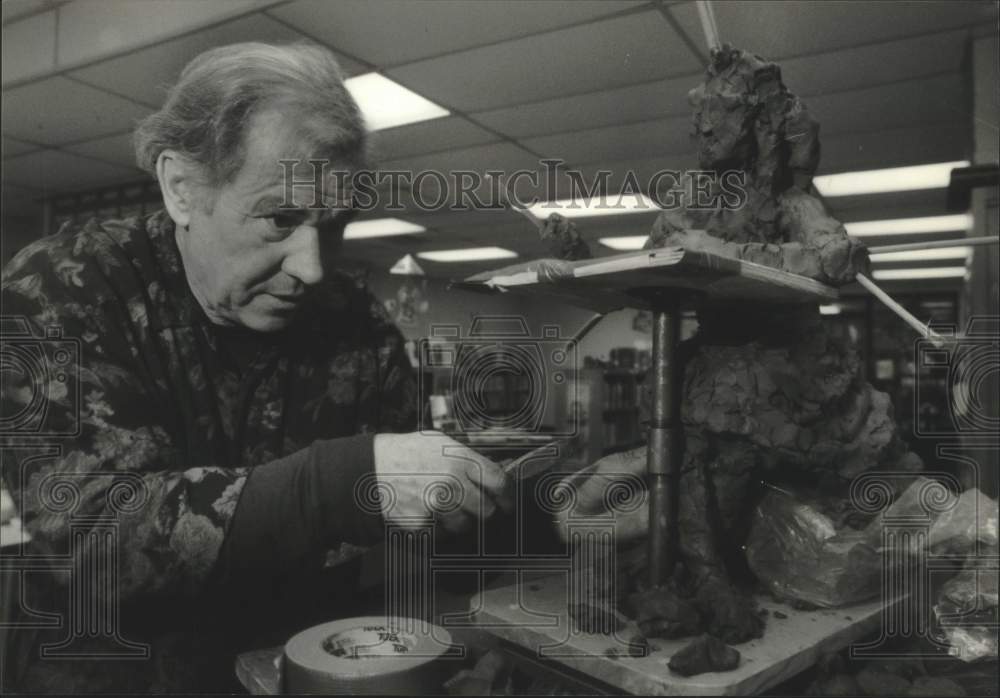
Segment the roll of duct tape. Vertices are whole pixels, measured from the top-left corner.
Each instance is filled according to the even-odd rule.
[[[448,675],[447,656],[454,656],[450,634],[442,628],[417,620],[403,618],[388,619],[382,615],[333,621],[310,628],[294,636],[284,647],[283,690],[290,693],[346,695],[371,694],[394,695],[438,694],[443,692],[442,686]]]

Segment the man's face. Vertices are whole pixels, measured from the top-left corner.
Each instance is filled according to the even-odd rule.
[[[705,85],[697,87],[689,93],[689,102],[695,107],[694,118],[695,135],[697,139],[700,166],[710,168],[743,163],[749,155],[750,134],[753,122],[753,113],[743,102],[739,95],[733,93],[729,87],[718,78],[714,78]]]
[[[257,118],[248,135],[246,162],[234,181],[219,188],[214,194],[214,205],[199,206],[192,214],[189,231],[178,228],[177,236],[190,286],[209,317],[217,324],[243,327],[265,332],[280,330],[291,322],[308,289],[321,281],[332,260],[337,256],[350,212],[347,208],[324,208],[321,203],[333,204],[335,195],[343,202],[345,194],[320,177],[318,165],[316,182],[286,188],[281,160],[301,157],[301,144],[293,142],[295,129],[287,115],[266,111]],[[294,170],[296,180],[313,180],[312,167],[305,163]]]

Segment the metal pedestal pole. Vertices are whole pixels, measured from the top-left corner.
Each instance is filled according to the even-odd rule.
[[[647,471],[649,499],[649,550],[648,557],[649,583],[651,587],[665,583],[672,574],[676,560],[676,540],[678,516],[677,497],[677,482],[680,465],[682,435],[679,414],[681,376],[676,363],[675,350],[680,337],[681,312],[678,302],[665,301],[657,304],[654,313],[652,356],[652,408],[647,455]]]

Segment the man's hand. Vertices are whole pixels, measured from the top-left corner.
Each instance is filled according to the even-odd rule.
[[[489,518],[499,508],[509,510],[513,507],[512,487],[500,466],[440,432],[400,434],[377,434],[374,440],[375,471],[381,493],[383,513],[386,521],[405,526],[411,524],[415,527],[423,525],[431,516],[448,531],[457,532],[467,530],[475,521]]]
[[[556,521],[561,537],[567,539],[567,522],[572,517],[609,515],[615,526],[616,541],[620,543],[631,541],[646,534],[648,527],[648,510],[644,480],[646,470],[647,448],[643,447],[606,456],[576,473],[563,479],[558,486],[574,500],[573,506],[560,511]]]

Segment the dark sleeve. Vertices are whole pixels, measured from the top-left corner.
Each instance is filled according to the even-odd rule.
[[[109,236],[94,231],[77,237],[59,236],[30,245],[6,267],[2,284],[4,359],[12,352],[22,358],[23,370],[5,371],[2,386],[4,414],[24,415],[16,424],[5,424],[0,439],[3,473],[35,547],[48,556],[70,556],[82,568],[106,553],[98,536],[84,535],[87,521],[110,522],[116,535],[117,589],[122,602],[154,595],[196,595],[202,591],[215,562],[249,469],[224,467],[210,462],[193,462],[176,439],[165,404],[164,390],[146,361],[151,359],[146,289],[135,283],[130,260]],[[69,575],[53,575],[59,583],[65,583]]]
[[[292,455],[258,466],[252,470],[243,489],[226,539],[220,552],[219,571],[223,579],[232,579],[234,574],[251,571],[259,573],[276,572],[341,542],[370,546],[383,538],[383,520],[376,503],[365,496],[373,491],[366,487],[374,478],[373,434],[315,442]]]
[[[45,555],[70,555],[82,566],[101,553],[93,536],[77,536],[86,521],[111,521],[116,531],[117,583],[122,602],[159,595],[199,596],[216,581],[215,570],[252,568],[266,563],[274,574],[287,562],[313,559],[335,542],[369,543],[381,533],[380,513],[365,513],[354,501],[355,484],[373,471],[373,435],[321,442],[291,456],[250,469],[192,461],[176,439],[162,395],[164,389],[147,365],[151,357],[145,290],[130,282],[129,260],[105,235],[38,242],[17,256],[5,270],[0,290],[4,360],[17,362],[0,383],[5,419],[0,435],[3,474],[34,544]]]

